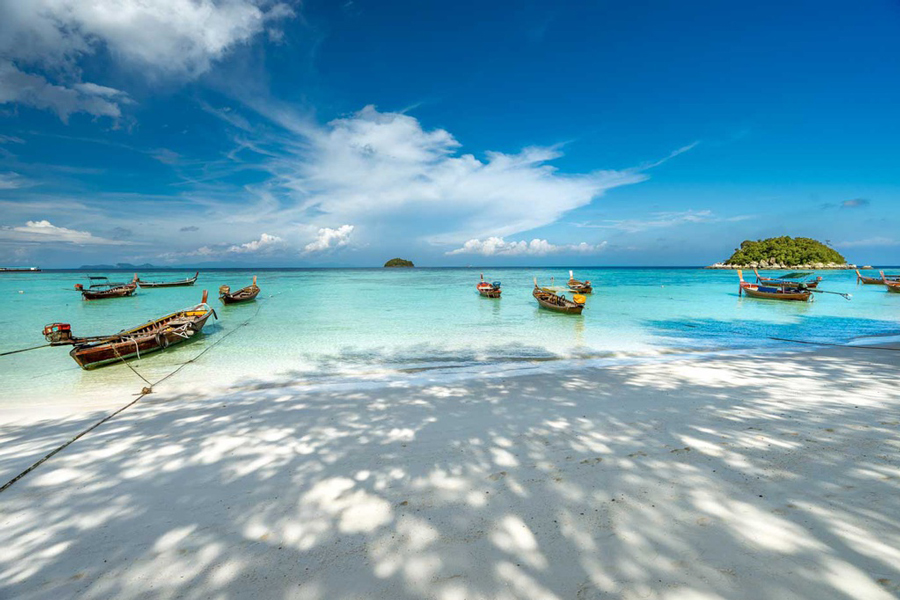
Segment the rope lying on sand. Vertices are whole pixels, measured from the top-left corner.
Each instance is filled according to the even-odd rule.
[[[139,377],[149,385],[144,387],[135,399],[100,420],[50,452],[0,487],[0,494],[58,453],[66,448],[76,441],[137,403],[144,397],[152,392],[155,386],[172,377],[188,365],[196,361],[235,332],[245,326],[260,313],[261,305],[257,304],[256,311],[243,322],[217,340],[194,357],[183,363],[170,373],[152,384],[131,365],[120,356],[119,358]],[[271,298],[279,294],[267,297]]]

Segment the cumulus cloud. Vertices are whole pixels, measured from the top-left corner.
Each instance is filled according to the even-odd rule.
[[[336,229],[328,228],[320,228],[314,241],[305,246],[304,252],[309,253],[320,252],[331,249],[345,246],[349,243],[349,239],[355,227],[352,225],[342,225]]]
[[[146,77],[194,78],[209,70],[212,64],[238,45],[246,43],[273,23],[294,14],[289,4],[268,0],[98,0],[88,2],[77,0],[0,0],[0,53],[7,61],[0,66],[0,102],[17,102],[55,111],[64,119],[73,112],[85,112],[98,116],[119,117],[121,105],[129,100],[121,91],[93,83],[80,81],[79,61],[104,49],[118,63],[138,69]],[[41,69],[61,80],[54,83],[39,74],[22,69]]]
[[[258,253],[268,251],[282,243],[283,240],[278,236],[262,233],[260,239],[248,242],[243,244],[230,246],[226,251],[230,253]]]
[[[12,227],[0,227],[0,240],[18,242],[43,243],[66,243],[78,245],[129,245],[133,243],[94,236],[89,232],[70,229],[56,226],[46,220],[28,221],[24,226]]]
[[[411,215],[415,216],[415,236],[435,244],[459,244],[470,238],[503,237],[551,223],[567,212],[586,205],[612,188],[647,180],[645,169],[656,165],[618,171],[600,170],[584,174],[562,174],[549,163],[563,155],[558,147],[531,147],[514,154],[487,151],[483,159],[459,153],[460,143],[444,129],[426,130],[416,118],[405,114],[380,112],[370,105],[357,113],[320,127],[286,117],[282,111],[272,109],[270,116],[300,138],[283,143],[281,154],[264,162],[275,178],[259,194],[286,194],[298,217],[363,224],[386,235],[409,235]]]
[[[284,246],[284,240],[279,236],[262,233],[259,239],[240,244],[220,244],[203,246],[192,251],[180,252],[170,252],[158,255],[161,259],[172,260],[193,257],[219,258],[236,255],[266,255]]]
[[[491,237],[485,240],[473,239],[469,240],[461,247],[445,253],[449,255],[473,254],[485,256],[544,256],[554,254],[592,254],[600,252],[605,246],[607,242],[602,242],[598,244],[590,244],[583,242],[578,244],[558,245],[550,243],[545,239],[534,239],[529,242],[524,241],[507,241],[500,237]]]

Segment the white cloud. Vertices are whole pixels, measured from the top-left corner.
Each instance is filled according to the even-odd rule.
[[[283,149],[279,157],[263,159],[275,178],[258,192],[263,200],[265,195],[276,195],[287,202],[297,220],[353,222],[386,236],[408,234],[412,225],[416,237],[437,244],[459,244],[470,238],[502,237],[556,222],[564,213],[586,205],[610,189],[647,180],[643,167],[618,171],[601,170],[585,174],[561,174],[549,162],[563,155],[557,147],[529,147],[516,154],[488,152],[483,160],[471,154],[458,154],[460,143],[445,129],[426,130],[412,115],[380,112],[370,105],[355,114],[320,127],[286,113],[281,105],[262,112],[297,136],[279,140]]]
[[[268,251],[281,244],[283,240],[278,236],[262,233],[260,239],[248,242],[243,244],[230,246],[226,251],[230,253],[259,253]]]
[[[269,254],[278,249],[285,247],[284,240],[279,236],[262,233],[259,239],[240,244],[220,244],[203,246],[193,251],[179,252],[168,252],[157,256],[165,260],[173,260],[191,257],[223,258],[230,255],[257,254],[263,255]]]
[[[69,243],[77,245],[132,245],[132,242],[107,239],[95,236],[89,232],[70,229],[56,226],[46,220],[28,221],[25,226],[13,227],[0,227],[0,240],[16,242],[49,243]]]
[[[900,240],[886,237],[873,237],[859,240],[839,242],[834,246],[842,248],[886,246],[896,246],[900,245]]]
[[[79,61],[103,48],[120,64],[134,68],[146,77],[194,78],[209,70],[212,64],[238,45],[246,43],[274,22],[294,15],[289,5],[271,0],[94,0],[0,0],[0,55],[8,60],[0,68],[0,102],[18,102],[56,111],[62,118],[74,112],[86,112],[98,116],[119,117],[119,106],[128,99],[119,90],[80,80]],[[26,66],[41,69],[61,80],[53,84],[40,75],[23,71]]]
[[[355,227],[352,225],[342,225],[336,229],[328,228],[321,228],[318,230],[317,237],[314,241],[305,246],[304,252],[308,253],[319,252],[330,249],[346,246],[349,242],[349,238]]]
[[[750,215],[743,215],[731,217],[719,217],[710,210],[704,210],[698,211],[689,210],[673,212],[658,212],[652,213],[649,219],[606,220],[600,223],[575,223],[579,227],[613,229],[629,233],[635,233],[647,230],[672,227],[687,224],[707,223],[736,222],[751,219]]]
[[[97,116],[117,118],[121,116],[120,104],[126,104],[132,102],[124,92],[92,84],[77,84],[71,88],[53,84],[42,76],[23,72],[10,62],[0,60],[0,104],[14,102],[54,111],[65,122],[72,113],[83,112]]]
[[[31,182],[17,173],[13,172],[8,172],[4,173],[0,173],[0,190],[16,189],[29,186]]]
[[[469,240],[461,247],[445,253],[449,255],[474,254],[485,256],[544,256],[554,254],[592,254],[600,252],[605,246],[607,242],[602,242],[598,244],[589,244],[585,242],[578,244],[558,245],[552,244],[544,239],[534,239],[530,242],[522,241],[506,241],[501,237],[491,237],[485,240],[473,239]]]

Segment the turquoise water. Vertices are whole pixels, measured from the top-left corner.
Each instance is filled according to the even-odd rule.
[[[847,342],[859,337],[900,333],[900,295],[886,293],[882,286],[857,286],[852,271],[825,271],[822,289],[853,293],[852,302],[834,295],[818,295],[812,303],[788,303],[739,297],[735,272],[694,269],[579,269],[575,277],[593,280],[595,289],[582,316],[563,315],[539,309],[531,294],[533,275],[544,285],[568,280],[567,269],[484,269],[485,279],[503,282],[503,297],[498,300],[482,298],[475,289],[481,269],[420,269],[408,270],[362,269],[202,272],[195,287],[140,289],[135,297],[86,302],[71,288],[86,279],[82,272],[7,273],[0,275],[0,352],[42,344],[41,328],[48,322],[70,322],[76,335],[108,334],[199,302],[203,289],[208,289],[219,320],[211,320],[198,339],[131,364],[150,381],[156,381],[213,344],[217,345],[173,378],[172,383],[189,381],[238,382],[250,385],[274,378],[314,381],[349,375],[376,376],[401,370],[448,372],[454,369],[566,358],[649,357],[664,352],[754,348],[783,344],[767,338],[778,337],[816,341]],[[124,364],[88,372],[80,370],[68,355],[68,348],[59,346],[0,358],[0,403],[51,402],[61,398],[87,401],[108,394],[132,393],[143,384]],[[233,290],[248,284],[255,273],[263,292],[256,303],[224,307],[215,298],[218,287],[226,282]],[[142,273],[146,279],[178,279],[192,272]],[[130,273],[107,273],[114,280],[130,279]]]

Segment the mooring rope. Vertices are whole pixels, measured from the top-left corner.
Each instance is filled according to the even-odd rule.
[[[10,351],[0,353],[0,356],[5,356],[19,353],[33,350],[48,347],[52,344],[43,344],[43,345],[27,348]]]
[[[178,373],[187,365],[193,363],[226,339],[232,334],[248,324],[254,318],[259,314],[262,304],[257,304],[256,311],[243,322],[210,345],[195,356],[181,364],[173,371],[152,384],[131,365],[121,357],[114,347],[113,348],[119,358],[137,375],[150,386],[142,389],[135,399],[100,420],[50,452],[0,487],[0,493],[4,492],[14,484],[61,451],[76,441],[129,408],[153,391],[154,387]],[[282,292],[278,294],[271,295],[266,298],[271,299]]]

